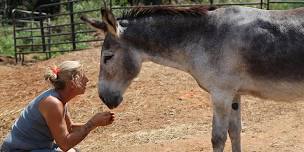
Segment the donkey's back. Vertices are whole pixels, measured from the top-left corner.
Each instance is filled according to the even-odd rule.
[[[218,14],[220,24],[225,24],[230,28],[228,33],[227,40],[230,44],[226,44],[224,51],[228,51],[227,55],[234,54],[233,57],[237,57],[238,62],[233,67],[238,69],[242,82],[239,92],[276,100],[296,100],[303,97],[304,91],[304,17],[304,8],[280,11],[279,10],[269,11],[252,8],[236,7],[228,7],[230,8],[219,9],[213,12],[214,14]],[[227,62],[227,60],[223,60],[223,62]],[[231,60],[236,60],[235,58]]]

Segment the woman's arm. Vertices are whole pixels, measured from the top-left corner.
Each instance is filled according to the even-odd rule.
[[[68,110],[65,116],[65,120],[67,124],[69,132],[71,133],[71,132],[79,130],[85,123],[74,123],[71,118],[69,113]]]
[[[114,117],[113,113],[107,112],[103,113],[99,113],[93,116],[88,122],[84,124],[79,126],[79,130],[70,132],[68,128],[73,128],[72,125],[71,121],[66,121],[66,119],[64,113],[64,106],[61,101],[60,102],[57,98],[50,96],[45,99],[39,104],[39,109],[45,119],[48,126],[56,142],[60,148],[64,151],[66,151],[72,148],[85,138],[89,133],[92,130],[98,126],[104,126],[112,123],[114,119]]]

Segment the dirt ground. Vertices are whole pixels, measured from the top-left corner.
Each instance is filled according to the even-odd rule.
[[[124,103],[117,108],[113,110],[116,114],[116,121],[111,125],[103,128],[99,128],[89,134],[87,138],[77,146],[81,151],[88,152],[100,152],[104,151],[117,152],[184,152],[211,151],[211,129],[212,107],[208,94],[200,89],[192,77],[185,73],[174,69],[148,62],[144,64],[140,74],[131,85],[124,96]],[[65,60],[80,60],[88,69],[87,74],[90,81],[85,94],[74,99],[69,103],[71,115],[74,121],[81,122],[86,122],[94,113],[110,110],[99,100],[96,87],[99,67],[99,48],[83,51],[70,53],[45,61],[26,66],[12,65],[0,65],[0,143],[4,139],[15,119],[19,116],[20,112],[28,102],[45,89],[51,86],[43,80],[43,74],[46,67]],[[304,102],[290,103],[267,101],[248,96],[242,97],[242,148],[244,152],[304,152]],[[229,139],[226,144],[225,152],[232,151]]]

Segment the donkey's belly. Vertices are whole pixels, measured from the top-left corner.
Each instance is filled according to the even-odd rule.
[[[304,81],[300,82],[281,82],[261,81],[256,81],[250,85],[245,86],[240,90],[240,94],[247,94],[251,95],[265,99],[267,99],[279,101],[285,101],[287,102],[304,100]]]

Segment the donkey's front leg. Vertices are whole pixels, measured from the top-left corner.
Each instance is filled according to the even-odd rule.
[[[227,132],[229,127],[229,123],[231,110],[231,106],[234,95],[231,93],[224,91],[217,91],[213,93],[211,93],[211,94],[213,105],[213,115],[212,134],[212,139],[213,151],[216,152],[223,152],[225,144],[227,137]]]
[[[241,133],[241,108],[240,99],[240,95],[236,95],[233,100],[231,108],[232,108],[231,114],[230,116],[229,127],[228,131],[230,138],[232,146],[232,152],[241,152],[241,143],[240,145],[241,139],[240,135]]]

